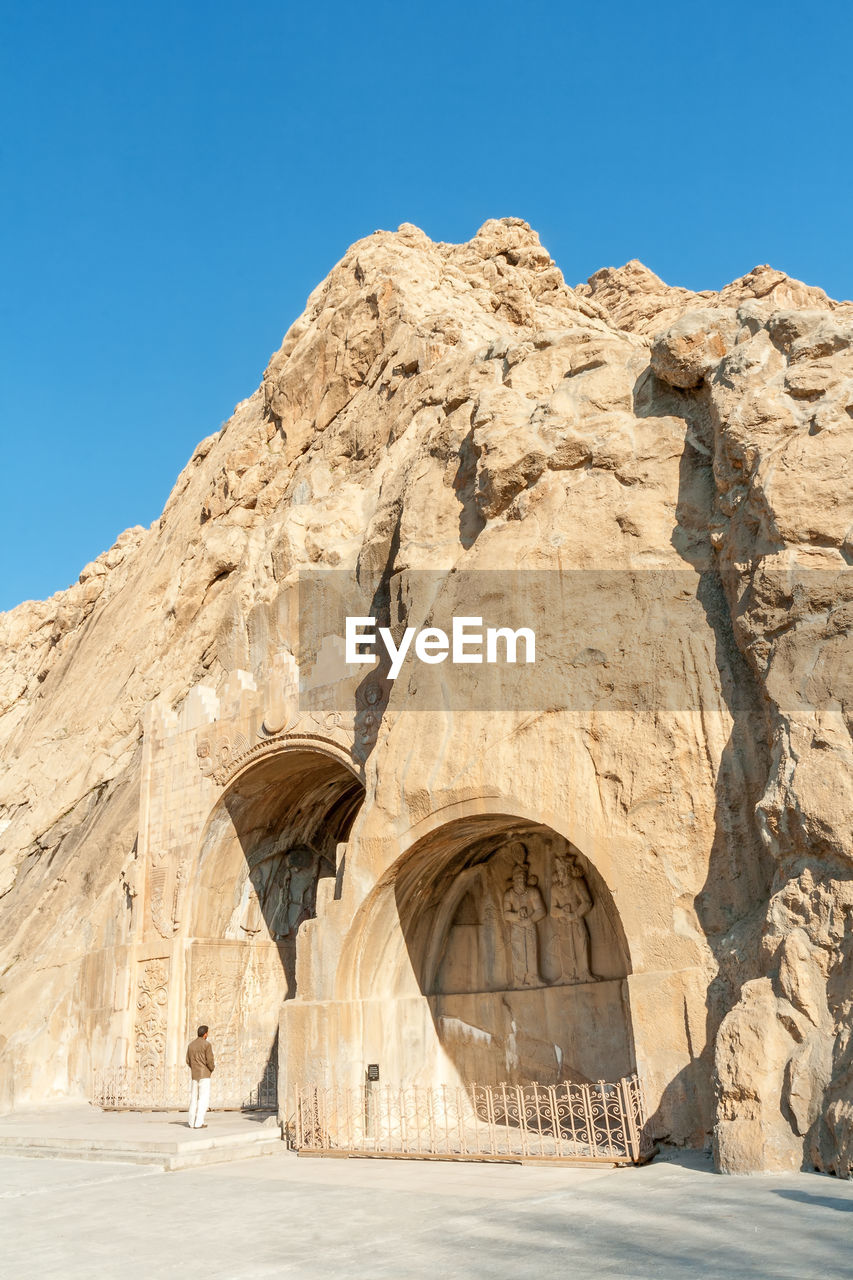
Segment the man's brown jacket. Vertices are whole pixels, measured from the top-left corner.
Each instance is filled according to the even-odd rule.
[[[199,1080],[211,1077],[215,1065],[212,1047],[204,1037],[198,1037],[187,1047],[186,1062],[191,1069],[192,1079]]]

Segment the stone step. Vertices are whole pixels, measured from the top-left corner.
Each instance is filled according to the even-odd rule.
[[[64,1117],[57,1116],[53,1125],[44,1116],[30,1122],[20,1118],[0,1123],[0,1155],[33,1158],[57,1158],[112,1163],[127,1163],[176,1170],[285,1153],[287,1149],[282,1140],[280,1128],[274,1123],[252,1126],[253,1131],[244,1125],[230,1132],[217,1133],[215,1126],[205,1133],[185,1131],[180,1136],[169,1133],[158,1122],[141,1123],[138,1116],[129,1122],[127,1117],[87,1117],[83,1122],[63,1123]]]
[[[158,1167],[170,1171],[286,1153],[286,1148],[280,1137],[267,1136],[259,1140],[214,1140],[207,1143],[175,1144],[166,1148],[151,1143],[128,1144],[66,1138],[60,1139],[34,1138],[0,1138],[0,1154],[31,1158],[59,1158],[108,1163],[126,1163]]]

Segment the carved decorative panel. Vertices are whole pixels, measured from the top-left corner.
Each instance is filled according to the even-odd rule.
[[[354,735],[352,716],[346,717],[339,711],[330,709],[294,713],[284,730],[271,736],[262,724],[259,739],[251,744],[244,734],[231,730],[227,725],[213,725],[198,733],[196,752],[201,773],[222,787],[246,765],[278,751],[284,746],[332,746],[349,758],[353,753]]]
[[[257,1062],[262,1069],[272,1051],[277,1031],[279,1011],[286,989],[283,964],[278,948],[270,943],[224,941],[194,944],[191,953],[187,1036],[193,1035],[198,1024],[208,1024],[218,1070],[235,1073],[240,1063]]]
[[[150,906],[152,923],[162,938],[171,939],[177,932],[180,926],[179,916],[185,872],[183,866],[160,862],[151,870],[151,901]]]
[[[165,1060],[169,972],[169,958],[157,958],[141,962],[137,968],[136,997],[136,1013],[134,1040],[137,1066],[140,1070],[147,1071],[160,1075],[164,1070]]]

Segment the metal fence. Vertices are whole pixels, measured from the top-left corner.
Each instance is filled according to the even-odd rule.
[[[402,1087],[372,1083],[353,1088],[297,1087],[288,1113],[287,1136],[292,1146],[305,1154],[382,1155],[510,1160],[526,1159],[640,1163],[650,1158],[654,1149],[648,1137],[642,1088],[636,1075],[612,1082],[511,1085],[427,1086]]]
[[[184,1110],[189,1106],[190,1074],[187,1066],[169,1068],[111,1068],[95,1071],[93,1077],[92,1102],[107,1110]],[[211,1078],[210,1110],[275,1110],[277,1106],[277,1064],[273,1062],[242,1064],[233,1069],[215,1070]]]

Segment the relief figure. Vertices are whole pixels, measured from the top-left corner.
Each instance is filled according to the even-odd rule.
[[[590,937],[585,917],[592,907],[592,898],[582,870],[574,856],[566,854],[555,857],[554,880],[551,897],[551,910],[561,967],[563,982],[582,982],[594,980],[590,967]]]
[[[256,887],[250,883],[247,902],[240,929],[249,938],[253,938],[262,931],[263,923],[263,912]]]
[[[314,915],[318,877],[334,875],[334,866],[330,859],[304,844],[265,857],[252,868],[243,889],[243,904],[235,911],[225,936],[236,936],[252,940],[280,942],[295,937],[300,925]]]
[[[524,846],[518,845],[518,849],[525,860],[517,862],[503,897],[503,915],[509,925],[512,974],[515,985],[525,987],[541,985],[542,981],[539,970],[539,945],[537,923],[546,916],[546,909],[535,877],[529,874]]]

